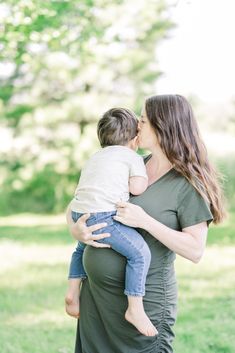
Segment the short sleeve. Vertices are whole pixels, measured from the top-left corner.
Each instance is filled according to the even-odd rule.
[[[143,177],[148,178],[147,176],[146,169],[143,158],[139,155],[137,153],[133,153],[130,160],[130,166],[129,177],[139,176]]]
[[[178,196],[178,205],[177,209],[178,219],[181,229],[204,222],[205,222],[209,225],[212,220],[213,220],[213,216],[210,209],[208,204],[193,186],[189,182],[185,181],[184,186],[180,190]]]

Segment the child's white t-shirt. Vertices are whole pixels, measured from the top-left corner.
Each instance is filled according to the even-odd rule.
[[[123,146],[108,146],[100,150],[89,159],[82,170],[78,186],[75,192],[75,195],[71,203],[71,209],[76,212],[83,213],[107,212],[116,210],[115,204],[119,201],[129,201],[129,178],[135,176],[139,176],[147,178],[146,169],[144,163],[143,158],[130,148]]]

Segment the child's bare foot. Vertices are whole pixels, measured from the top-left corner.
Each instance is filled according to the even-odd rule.
[[[136,310],[132,311],[129,307],[125,313],[125,317],[127,321],[128,321],[136,327],[143,335],[148,336],[154,336],[158,334],[158,332],[157,330],[148,317],[144,311],[145,310]]]
[[[71,317],[79,318],[79,297],[80,291],[81,279],[79,278],[75,278],[73,279],[69,279],[68,284],[68,290],[65,299],[65,309],[68,315],[73,316]]]
[[[69,294],[67,294],[65,298],[65,309],[68,315],[73,316],[71,317],[79,318],[79,297],[75,297]]]

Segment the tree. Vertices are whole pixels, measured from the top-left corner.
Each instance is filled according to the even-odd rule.
[[[145,96],[151,94],[156,80],[160,74],[156,59],[156,47],[158,42],[164,38],[173,26],[168,17],[165,1],[126,0],[111,1],[103,0],[59,0],[41,2],[34,0],[7,0],[0,5],[1,20],[0,45],[1,70],[0,77],[1,88],[0,95],[0,115],[2,122],[2,136],[8,136],[8,145],[3,145],[1,163],[2,186],[5,190],[0,209],[6,210],[6,202],[9,210],[55,211],[61,209],[72,195],[78,175],[84,159],[98,146],[95,136],[95,125],[102,112],[113,106],[126,106],[138,111]],[[18,197],[24,198],[24,203],[18,204]]]

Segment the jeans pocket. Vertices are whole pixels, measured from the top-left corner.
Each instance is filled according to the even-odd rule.
[[[86,224],[88,227],[96,224],[100,222],[97,222],[97,219],[95,215],[91,215],[87,221],[86,220]]]
[[[79,221],[78,220],[83,214],[73,211],[71,213],[72,220],[75,222]]]

